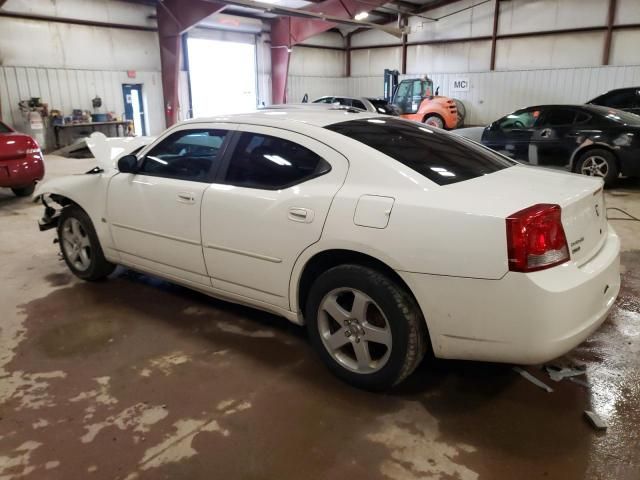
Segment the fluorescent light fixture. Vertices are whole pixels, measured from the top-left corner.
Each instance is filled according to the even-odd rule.
[[[448,171],[446,168],[440,167],[431,167],[430,169],[435,172],[442,176],[449,177],[455,177],[456,175],[452,172]]]
[[[359,21],[368,18],[369,14],[365,11],[359,13],[354,16],[354,19]]]
[[[278,155],[265,154],[262,156],[267,159],[278,165],[285,166],[291,166],[292,164],[288,161]]]
[[[168,162],[157,157],[153,156],[149,156],[145,157],[147,158],[154,161],[164,165],[168,165]]]

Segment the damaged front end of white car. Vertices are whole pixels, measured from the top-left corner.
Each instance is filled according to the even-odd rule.
[[[44,216],[38,221],[39,230],[43,231],[57,227],[60,214],[63,208],[73,203],[81,205],[91,213],[92,207],[99,207],[95,199],[99,197],[96,193],[107,187],[105,180],[117,173],[117,161],[122,156],[136,153],[154,140],[156,137],[115,137],[109,138],[97,131],[84,140],[96,160],[96,166],[84,173],[47,180],[38,184],[32,198],[34,202],[42,202],[45,208]]]

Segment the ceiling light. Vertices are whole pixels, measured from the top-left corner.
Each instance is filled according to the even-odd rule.
[[[362,20],[366,19],[368,17],[368,13],[365,11],[359,13],[354,16],[354,19],[359,21]]]

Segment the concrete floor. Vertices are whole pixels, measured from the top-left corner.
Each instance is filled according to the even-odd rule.
[[[340,383],[325,370],[305,339],[304,330],[274,316],[209,298],[156,279],[119,268],[108,282],[93,284],[76,280],[58,258],[53,231],[39,233],[35,224],[42,208],[2,190],[0,194],[0,478],[61,479],[348,479],[526,479],[533,478],[638,480],[640,471],[640,222],[613,221],[623,238],[623,289],[613,312],[600,331],[560,362],[586,362],[585,385],[566,380],[555,384],[540,367],[527,369],[554,389],[552,394],[540,389],[504,365],[429,360],[398,390],[386,395],[364,393]],[[640,184],[628,181],[607,195],[607,206],[619,206],[640,218]],[[49,176],[86,171],[94,161],[47,157]],[[610,425],[605,433],[596,432],[583,418],[585,408],[597,411]]]

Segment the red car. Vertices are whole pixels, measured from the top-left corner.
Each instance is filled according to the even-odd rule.
[[[16,196],[27,196],[33,193],[36,181],[42,180],[44,174],[44,165],[42,153],[36,141],[28,135],[16,132],[0,121],[0,187],[11,188]]]

